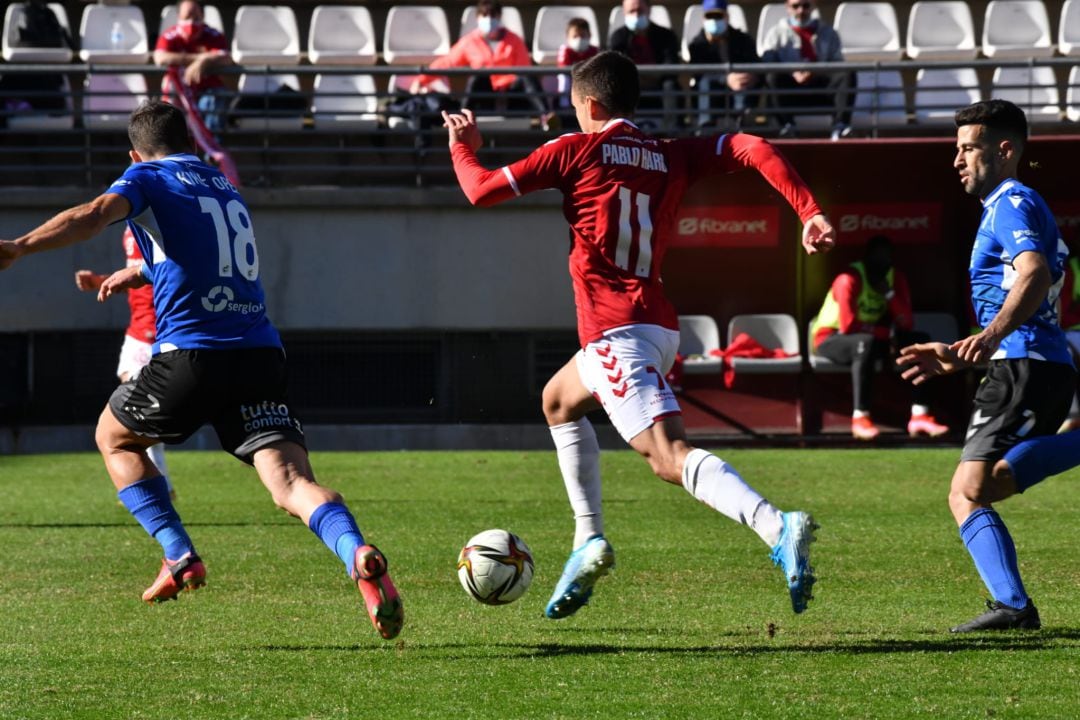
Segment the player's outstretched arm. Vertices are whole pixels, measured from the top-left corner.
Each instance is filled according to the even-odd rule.
[[[809,218],[804,224],[802,244],[808,255],[829,251],[835,245],[835,230],[825,215],[819,213]]]
[[[111,296],[148,285],[149,281],[143,273],[141,264],[124,268],[115,272],[103,280],[98,291],[97,302],[103,302]]]
[[[451,114],[443,111],[444,124],[449,132],[449,144],[454,170],[460,186],[472,205],[490,206],[512,198],[517,194],[502,170],[489,170],[483,167],[476,156],[476,150],[482,145],[482,138],[472,112],[467,109],[461,114]]]
[[[99,274],[87,269],[82,269],[75,272],[75,283],[78,290],[87,292],[100,290],[102,284],[108,276],[107,275]]]
[[[968,364],[958,358],[956,352],[943,342],[929,342],[908,346],[902,349],[896,361],[899,366],[911,365],[902,372],[902,377],[916,385],[922,384],[933,377],[951,373],[968,366]]]
[[[0,241],[0,271],[7,268],[24,255],[56,249],[87,240],[97,235],[109,225],[125,218],[130,211],[130,202],[125,198],[113,192],[100,196],[89,202],[62,212],[29,233],[12,241]]]
[[[463,143],[475,153],[482,145],[482,137],[471,110],[465,108],[461,114],[453,114],[443,111],[444,127],[448,128],[449,144],[451,148],[458,143]]]

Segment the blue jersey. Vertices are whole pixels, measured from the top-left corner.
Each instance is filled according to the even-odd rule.
[[[281,347],[279,334],[266,316],[264,292],[259,279],[259,261],[250,213],[236,188],[221,173],[190,154],[177,154],[158,160],[134,164],[105,192],[121,195],[132,204],[127,221],[151,273],[158,332],[153,353],[179,349],[218,349]]]
[[[1059,325],[1056,303],[1064,278],[1064,268],[1068,253],[1050,209],[1036,192],[1015,179],[1006,179],[983,202],[984,210],[973,248],[969,270],[973,303],[979,325],[985,328],[1000,311],[1017,275],[1012,263],[1015,258],[1025,252],[1037,252],[1045,257],[1051,276],[1051,288],[1034,315],[1004,339],[992,359],[1030,358],[1072,365],[1065,336]]]

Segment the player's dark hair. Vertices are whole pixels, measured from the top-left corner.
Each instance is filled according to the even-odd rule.
[[[192,146],[186,119],[182,111],[174,106],[160,101],[149,101],[139,106],[130,116],[128,127],[128,135],[132,147],[142,155],[165,155],[192,151]]]
[[[582,97],[591,96],[614,116],[629,117],[633,115],[640,97],[640,85],[637,67],[629,57],[614,51],[603,51],[589,59],[576,64],[572,68],[572,87]]]
[[[958,128],[968,125],[983,125],[987,130],[990,140],[996,142],[1004,139],[1011,140],[1019,152],[1023,151],[1028,134],[1028,126],[1025,114],[1021,108],[1009,101],[998,99],[992,99],[975,103],[958,110],[955,114],[955,123]]]
[[[579,17],[574,17],[569,20],[566,29],[567,34],[572,29],[578,30],[579,34],[587,34],[591,35],[590,27],[586,19]]]
[[[502,11],[502,3],[498,0],[479,0],[476,6],[477,10],[477,14],[489,17],[501,17]]]

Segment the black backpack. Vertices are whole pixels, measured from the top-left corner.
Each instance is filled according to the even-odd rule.
[[[24,25],[19,28],[19,40],[18,45],[22,47],[47,48],[56,48],[71,47],[71,42],[52,9],[39,0],[32,0],[24,5]]]

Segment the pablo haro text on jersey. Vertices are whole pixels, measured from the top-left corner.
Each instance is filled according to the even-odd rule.
[[[604,143],[602,147],[602,164],[609,164],[629,166],[666,173],[668,172],[664,156],[660,153],[638,147],[630,147]]]

